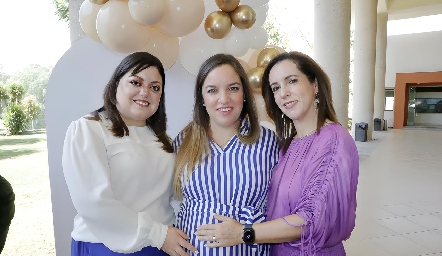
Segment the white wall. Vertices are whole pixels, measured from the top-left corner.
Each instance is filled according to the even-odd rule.
[[[429,32],[414,34],[388,36],[387,43],[386,84],[386,88],[395,87],[395,83],[396,73],[427,72],[442,71],[442,31],[437,31],[435,32]]]
[[[70,122],[98,108],[103,105],[102,96],[103,90],[111,75],[116,67],[125,55],[116,54],[106,49],[103,45],[86,37],[76,42],[72,46],[62,57],[54,68],[48,84],[46,95],[46,118],[49,172],[51,191],[56,252],[60,256],[70,255],[70,245],[73,220],[76,213],[71,201],[64,178],[61,165],[62,148],[66,130]],[[168,120],[168,134],[173,137],[184,127],[191,118],[193,103],[193,90],[195,77],[184,70],[179,61],[166,73],[166,81],[165,85],[166,105]]]
[[[388,110],[384,111],[384,119],[385,119],[387,124],[387,128],[392,128],[394,123],[394,112],[391,110]]]

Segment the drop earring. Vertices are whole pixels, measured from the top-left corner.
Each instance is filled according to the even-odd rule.
[[[319,104],[319,96],[317,91],[315,94],[314,106],[315,110],[318,110]]]

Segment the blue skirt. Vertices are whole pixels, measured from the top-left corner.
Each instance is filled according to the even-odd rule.
[[[114,252],[112,251],[103,244],[99,243],[93,243],[78,241],[72,239],[71,248],[71,256],[120,256],[124,255],[141,256],[168,256],[168,254],[163,251],[158,249],[155,247],[148,246],[137,252],[127,254]]]

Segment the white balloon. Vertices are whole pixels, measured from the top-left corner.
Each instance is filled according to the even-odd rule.
[[[142,25],[152,25],[158,22],[163,17],[165,10],[165,0],[129,0],[128,3],[129,11],[133,19],[137,22]]]
[[[192,32],[196,30],[200,25],[204,18],[205,9],[203,0],[166,0],[166,7],[165,12],[162,18],[154,27],[164,34],[171,36],[180,37],[187,35]]]
[[[268,0],[241,0],[239,4],[242,5],[248,5],[253,8],[261,6],[266,4],[270,1]]]
[[[179,50],[179,57],[182,65],[189,73],[193,75],[197,75],[201,65],[205,60],[214,55],[218,53],[223,53],[223,48],[222,41],[210,38],[205,32],[204,26],[200,26],[197,30],[184,37],[181,38]]]
[[[269,6],[270,5],[266,4],[261,6],[253,8],[256,14],[256,18],[255,22],[253,26],[261,26],[264,24],[268,14]]]
[[[225,53],[231,54],[232,55],[236,57],[240,57],[247,53],[249,47],[248,45],[247,30],[245,30],[239,29],[233,26],[232,27],[228,35],[222,39],[222,40],[224,47]]]
[[[151,35],[149,40],[146,45],[141,51],[145,51],[150,53],[155,56],[161,61],[163,65],[166,70],[172,67],[176,61],[179,55],[179,39],[176,37],[171,37],[164,34],[155,29],[151,29]]]
[[[130,15],[127,2],[123,1],[107,1],[101,8],[97,16],[97,21],[96,23],[98,36],[105,46],[117,52],[124,53],[129,53],[137,51],[143,48],[148,42],[150,34],[150,27],[141,25],[134,21]]]
[[[94,40],[98,42],[102,42],[101,41],[97,33],[96,26],[96,21],[98,13],[101,7],[101,5],[94,4],[87,0],[81,4],[81,6],[79,12],[79,19],[82,30],[84,31],[87,36]]]
[[[248,41],[248,47],[253,49],[257,49],[262,48],[267,44],[268,39],[268,35],[266,30],[260,26],[253,26],[253,27],[247,30],[246,30]]]

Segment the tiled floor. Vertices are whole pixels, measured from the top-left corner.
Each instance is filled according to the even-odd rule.
[[[366,142],[357,142],[361,163],[357,196],[358,201],[356,226],[350,238],[344,243],[348,256],[399,256],[442,255],[442,130],[399,130],[393,129],[388,131],[374,132],[373,136],[374,140]]]

